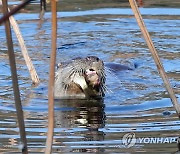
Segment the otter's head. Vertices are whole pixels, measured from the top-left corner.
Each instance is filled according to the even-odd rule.
[[[97,88],[97,90],[100,89],[102,84],[105,84],[105,79],[104,66],[103,61],[101,61],[98,57],[92,56],[88,56],[90,57],[85,58],[86,63],[87,61],[87,66],[85,67],[85,71],[84,76],[86,81],[89,87],[90,86],[94,88]]]
[[[57,96],[63,96],[67,97],[69,96],[76,97],[82,96],[81,98],[86,97],[84,98],[95,97],[103,97],[106,89],[105,86],[105,81],[106,77],[104,69],[104,65],[103,61],[98,58],[94,56],[88,56],[90,57],[82,58],[78,58],[74,59],[69,62],[67,62],[60,64],[58,70],[56,74],[55,88],[55,92]]]
[[[91,97],[98,96],[103,97],[105,92],[105,81],[106,77],[104,69],[104,64],[102,60],[101,61],[98,57],[92,56],[88,56],[90,57],[82,58],[78,58],[74,59],[74,64],[73,62],[74,68],[74,75],[72,75],[72,81],[78,85],[85,94],[88,98],[88,96]]]

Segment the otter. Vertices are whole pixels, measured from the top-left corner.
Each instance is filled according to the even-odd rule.
[[[55,98],[66,99],[83,99],[98,98],[102,98],[105,96],[106,86],[105,87],[106,76],[103,61],[98,58],[99,57],[91,56],[87,56],[89,57],[81,58],[79,57],[71,60],[71,61],[66,62],[58,64],[58,67],[55,78],[55,89],[54,94]]]

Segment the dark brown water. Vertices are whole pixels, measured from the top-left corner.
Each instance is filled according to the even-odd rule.
[[[134,64],[138,66],[133,70],[115,72],[107,73],[107,86],[109,90],[105,97],[104,101],[87,101],[79,100],[63,101],[56,100],[55,105],[55,128],[53,150],[54,153],[88,152],[127,153],[141,152],[168,153],[175,153],[179,151],[178,139],[180,135],[180,122],[176,115],[168,95],[157,72],[156,67],[129,7],[117,2],[106,3],[106,8],[96,9],[97,5],[93,3],[88,11],[85,7],[91,4],[78,2],[72,4],[84,9],[72,12],[69,5],[66,12],[58,12],[58,39],[57,62],[70,59],[79,56],[95,55],[102,59],[106,63]],[[29,151],[36,153],[44,152],[47,128],[47,88],[49,65],[49,58],[51,47],[51,18],[50,13],[45,13],[43,19],[39,20],[39,13],[20,13],[15,16],[18,21],[21,30],[30,54],[42,83],[37,87],[33,87],[17,41],[14,35],[14,45],[17,58],[17,63],[19,82],[21,93],[24,112]],[[180,102],[180,48],[179,44],[180,40],[180,8],[171,8],[176,1],[170,3],[164,2],[169,7],[159,8],[163,6],[162,4],[155,8],[142,8],[141,11],[147,27],[151,35],[177,97]],[[20,152],[21,144],[19,142],[19,132],[17,124],[8,60],[4,27],[0,25],[0,130],[0,153]],[[113,4],[121,5],[126,8],[111,8]],[[148,6],[152,7],[156,5],[150,5],[150,0]],[[62,5],[67,6],[66,1]],[[132,139],[127,142],[128,137]],[[180,3],[177,1],[176,5]]]

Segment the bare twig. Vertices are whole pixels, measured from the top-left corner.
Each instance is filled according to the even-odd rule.
[[[135,0],[129,0],[129,2],[133,11],[138,24],[145,39],[150,51],[155,62],[157,66],[157,68],[161,77],[163,80],[165,86],[168,92],[174,107],[179,117],[180,117],[180,106],[176,97],[174,93],[173,89],[172,89],[167,76],[163,66],[162,65],[160,59],[153,43],[149,34],[143,21],[142,17],[140,13],[137,5]]]
[[[27,0],[23,1],[20,5],[17,6],[9,12],[8,12],[5,14],[4,15],[1,19],[0,17],[0,23],[1,25],[4,21],[8,20],[8,18],[12,15],[16,13],[25,6],[31,1],[35,1],[33,0]]]
[[[46,148],[45,152],[46,154],[50,154],[52,149],[53,138],[54,126],[54,86],[55,72],[56,54],[56,50],[57,32],[57,12],[56,0],[51,0],[51,4],[52,18],[52,37],[51,35],[52,43],[52,48],[50,62],[50,70],[49,79],[48,96],[49,102],[48,113],[48,130],[46,144]]]
[[[6,34],[8,50],[9,60],[11,68],[11,73],[13,85],[14,95],[16,109],[18,122],[20,131],[20,135],[22,144],[23,144],[22,153],[26,154],[27,153],[28,153],[27,147],[26,132],[25,133],[24,119],[22,107],[21,102],[19,89],[18,82],[16,66],[14,51],[13,47],[11,31],[10,26],[9,20],[6,20],[5,24]],[[8,11],[8,8],[7,1],[5,0],[3,0],[3,12],[5,15]]]

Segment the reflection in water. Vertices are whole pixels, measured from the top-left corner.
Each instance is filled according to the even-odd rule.
[[[104,141],[104,135],[105,135],[103,131],[99,131],[99,128],[103,128],[105,125],[105,115],[104,108],[105,106],[103,100],[56,100],[55,104],[56,108],[55,117],[55,128],[68,128],[66,129],[73,128],[86,128],[86,131],[81,131],[80,135],[82,139],[81,141]],[[96,147],[96,144],[93,144],[94,148],[93,149],[85,147],[86,148],[73,149],[73,152],[102,152],[105,150],[102,148]]]

